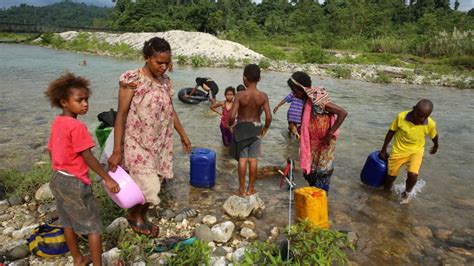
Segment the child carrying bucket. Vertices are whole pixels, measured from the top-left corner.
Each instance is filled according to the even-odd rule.
[[[88,101],[90,92],[88,80],[70,73],[66,73],[51,83],[45,93],[52,106],[62,108],[62,114],[56,116],[52,123],[48,147],[53,173],[50,183],[50,187],[56,201],[59,218],[59,223],[64,229],[64,235],[69,249],[73,258],[74,265],[86,265],[92,262],[95,265],[102,265],[102,238],[101,234],[102,226],[100,213],[92,193],[91,179],[88,173],[89,167],[103,178],[106,188],[114,193],[119,192],[120,187],[103,169],[92,153],[91,148],[95,146],[94,142],[85,125],[77,119],[78,115],[85,115],[89,109]],[[90,256],[83,256],[78,247],[76,234],[88,234]]]
[[[402,194],[401,204],[408,203],[410,193],[417,182],[418,173],[422,163],[424,151],[425,137],[427,134],[432,140],[434,145],[430,150],[430,154],[435,154],[438,149],[438,136],[435,122],[430,116],[433,110],[433,103],[427,99],[422,99],[410,110],[399,113],[392,123],[386,135],[384,143],[379,156],[384,160],[388,159],[388,172],[384,187],[386,190],[390,190],[394,181],[398,175],[401,167],[407,165],[407,175],[405,191]],[[394,137],[394,141],[390,155],[388,157],[387,150],[388,145],[391,141]]]
[[[293,135],[298,139],[300,138],[300,133],[299,135],[300,129],[301,121],[303,106],[303,101],[300,99],[296,98],[292,92],[291,92],[274,107],[273,111],[274,115],[280,107],[285,103],[290,103],[290,106],[287,113],[288,127],[289,133]]]

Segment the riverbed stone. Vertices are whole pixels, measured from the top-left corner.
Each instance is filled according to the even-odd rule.
[[[29,264],[27,260],[25,259],[19,259],[21,260],[16,260],[10,263],[9,266],[28,266]]]
[[[226,256],[227,252],[228,254],[227,250],[222,247],[218,247],[214,250],[213,255],[214,256],[218,257],[225,256]]]
[[[195,234],[196,238],[205,243],[212,242],[214,239],[214,235],[210,228],[206,225],[199,225],[195,230]]]
[[[213,226],[217,221],[217,218],[215,216],[211,215],[207,215],[203,217],[202,222],[207,225],[209,226]]]
[[[162,217],[163,218],[167,220],[169,220],[176,216],[176,215],[171,209],[167,209],[163,212]]]
[[[251,229],[246,227],[243,227],[240,232],[240,235],[246,239],[255,239],[257,238],[257,234]]]
[[[255,228],[255,223],[251,221],[245,220],[247,221],[245,221],[241,224],[241,228],[245,228],[244,227],[254,230]]]
[[[102,256],[103,265],[108,266],[116,266],[120,259],[120,255],[121,251],[116,247],[110,250],[103,253]]]
[[[454,231],[450,230],[441,228],[439,228],[434,232],[434,236],[438,239],[444,241],[446,241],[452,233]]]
[[[116,218],[112,223],[107,226],[105,230],[106,232],[110,232],[114,231],[128,228],[129,226],[127,219],[124,217],[118,217],[120,218]]]
[[[11,227],[7,227],[3,230],[2,234],[8,236],[10,236],[15,230],[15,228],[10,226]]]
[[[9,206],[8,200],[4,200],[0,201],[0,212],[4,212],[8,209],[10,205]]]
[[[253,212],[260,210],[265,209],[265,205],[258,195],[258,193],[250,196],[245,197],[241,197],[234,195],[230,196],[225,202],[223,206],[224,211],[229,215],[234,218],[246,218]]]
[[[211,256],[209,261],[209,265],[216,266],[226,266],[227,264],[226,257],[224,256]]]
[[[469,235],[461,234],[457,232],[455,232],[449,236],[447,241],[446,242],[454,246],[457,246],[472,249],[474,248],[474,237]]]
[[[8,198],[8,203],[9,201],[10,206],[14,206],[22,204],[22,199],[17,195],[13,195]]]
[[[57,209],[56,203],[54,202],[48,202],[50,203],[41,204],[43,205],[39,206],[37,211],[42,215],[47,214],[45,213],[55,212]]]
[[[15,239],[26,239],[38,225],[39,224],[34,224],[29,226],[28,226],[16,231],[12,232],[12,238]]]
[[[54,197],[49,185],[49,182],[42,185],[41,186],[36,192],[35,195],[35,199],[38,201],[48,201],[54,199]]]
[[[468,257],[470,257],[474,254],[473,253],[465,249],[457,247],[449,247],[448,249],[453,252],[460,255]]]
[[[13,249],[8,252],[7,257],[8,259],[13,261],[16,260],[22,259],[28,256],[29,254],[29,250],[27,245],[26,244],[22,244],[13,248]]]
[[[226,243],[231,238],[233,231],[235,227],[234,223],[230,221],[225,221],[225,222],[215,225],[211,228],[214,237],[214,241],[222,243]]]
[[[429,238],[433,237],[433,236],[432,232],[430,228],[426,226],[417,226],[413,228],[413,233],[418,236],[424,238]]]
[[[8,220],[12,219],[13,216],[10,214],[7,213],[5,214],[0,215],[0,222],[8,221]]]
[[[243,260],[245,256],[246,247],[241,247],[237,249],[233,252],[232,259],[232,261],[237,264],[243,261]]]

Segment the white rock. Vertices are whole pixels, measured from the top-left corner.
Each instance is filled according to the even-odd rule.
[[[216,248],[216,243],[215,243],[211,241],[211,243],[210,241],[207,245],[211,248],[211,252],[214,252]]]
[[[120,218],[116,218],[111,224],[106,227],[105,231],[109,233],[116,230],[119,230],[128,228],[129,226],[127,219],[124,217],[118,217]]]
[[[120,259],[120,254],[121,250],[116,247],[102,254],[102,264],[108,266],[115,266]]]
[[[215,216],[209,215],[207,215],[203,217],[202,222],[207,225],[209,226],[213,226],[217,221],[217,218]]]
[[[257,234],[251,229],[246,227],[243,227],[240,232],[240,235],[245,238],[248,239],[255,239],[257,238]]]
[[[54,197],[51,190],[48,182],[42,185],[41,186],[36,192],[35,195],[35,199],[38,201],[47,201],[53,199]]]
[[[271,237],[275,238],[278,237],[279,233],[279,228],[277,227],[273,227],[270,232]]]
[[[213,255],[210,259],[210,265],[215,266],[226,266],[227,264],[226,258],[222,256],[220,257],[214,257]]]
[[[223,208],[226,213],[232,217],[237,218],[245,218],[249,216],[253,211],[261,210],[265,209],[264,202],[259,198],[258,193],[251,196],[245,197],[241,197],[234,195],[230,196],[224,203]]]
[[[233,231],[235,227],[234,223],[230,221],[226,221],[226,222],[220,224],[214,225],[211,229],[212,232],[214,237],[214,241],[218,242],[225,243],[231,238]]]
[[[2,235],[3,234],[4,235],[11,236],[11,235],[15,230],[15,228],[13,227],[6,227],[3,231]]]
[[[12,232],[12,238],[15,239],[26,239],[32,233],[33,229],[37,227],[38,225],[39,224],[35,224],[28,226],[16,231]]]

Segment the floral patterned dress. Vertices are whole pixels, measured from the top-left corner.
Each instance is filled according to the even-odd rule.
[[[128,71],[122,74],[119,82],[120,86],[125,88],[134,89],[134,94],[130,106],[125,125],[124,139],[123,166],[141,189],[145,197],[147,203],[159,204],[160,200],[158,196],[161,184],[161,179],[168,178],[173,178],[172,165],[173,147],[173,137],[174,115],[172,102],[173,90],[171,82],[168,76],[164,75],[157,81],[152,80],[143,74],[142,69],[138,69]]]

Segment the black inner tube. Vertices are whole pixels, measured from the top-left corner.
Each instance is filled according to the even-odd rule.
[[[205,92],[197,89],[193,95],[189,97],[185,97],[185,95],[189,94],[193,89],[192,87],[190,88],[185,88],[181,89],[178,93],[178,99],[182,102],[188,104],[197,104],[203,101],[207,101],[208,99],[208,94]]]

